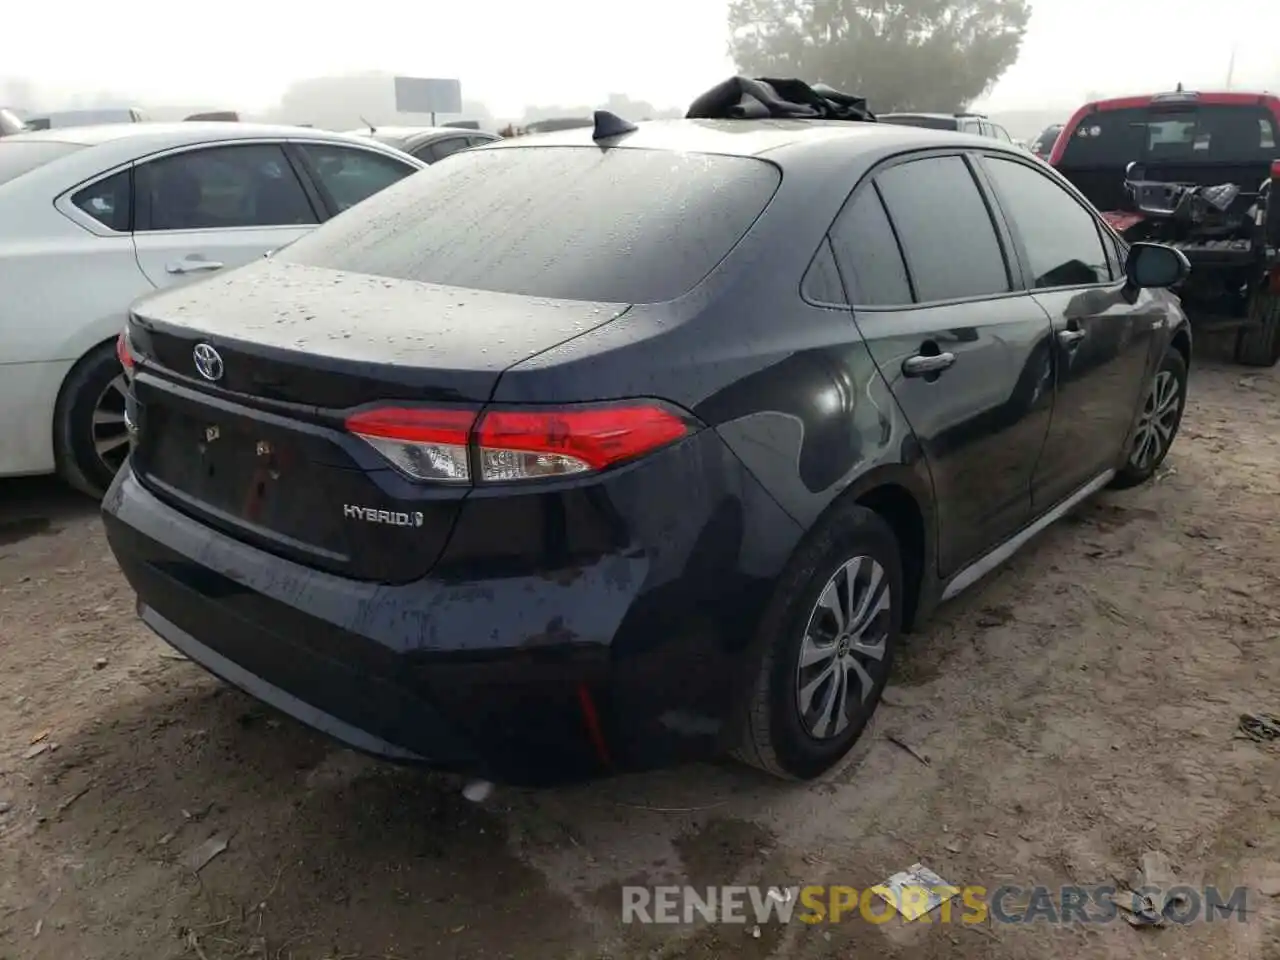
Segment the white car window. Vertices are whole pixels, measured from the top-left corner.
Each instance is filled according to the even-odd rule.
[[[319,220],[280,144],[235,144],[193,150],[151,161],[138,167],[136,183],[138,206],[135,231],[196,230],[315,224]]]

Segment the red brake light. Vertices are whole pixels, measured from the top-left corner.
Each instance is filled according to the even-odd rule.
[[[476,432],[481,464],[481,480],[506,481],[575,474],[598,471],[642,455],[685,436],[690,430],[685,420],[662,406],[644,403],[546,411],[494,410],[483,415]]]
[[[119,361],[126,372],[131,372],[135,366],[135,362],[127,334],[127,332],[123,331],[119,334],[116,343],[116,354]]]
[[[481,482],[507,482],[591,473],[639,457],[686,436],[692,427],[687,419],[657,402],[636,402],[534,410],[502,409],[488,411],[479,416],[469,411],[410,408],[378,408],[357,413],[347,419],[346,428],[376,449],[398,469],[414,479],[463,484],[472,480],[471,462],[474,449]]]
[[[1273,160],[1270,169],[1270,178],[1274,181],[1280,182],[1280,160]]]

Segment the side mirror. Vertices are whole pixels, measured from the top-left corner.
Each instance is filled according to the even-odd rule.
[[[1155,289],[1172,287],[1186,279],[1191,269],[1189,261],[1181,251],[1162,244],[1139,242],[1130,246],[1125,266],[1126,277],[1130,286],[1139,289]]]

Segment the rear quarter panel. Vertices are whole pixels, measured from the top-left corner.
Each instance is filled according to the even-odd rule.
[[[55,198],[99,171],[89,149],[11,182],[0,190],[0,364],[7,384],[25,384],[18,407],[6,405],[6,412],[21,409],[21,418],[11,415],[0,428],[0,475],[47,472],[53,470],[52,427],[54,407],[62,381],[75,362],[96,346],[111,339],[122,329],[129,303],[152,289],[138,268],[130,235],[95,235],[54,208]]]

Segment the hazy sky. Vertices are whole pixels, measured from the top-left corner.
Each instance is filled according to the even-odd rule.
[[[67,29],[69,10],[56,3],[13,4],[4,17],[5,36],[22,40],[5,44],[0,76],[28,78],[45,92],[109,90],[152,102],[201,103],[250,110],[270,106],[293,78],[380,69],[415,76],[460,77],[465,97],[485,100],[496,115],[518,115],[524,105],[596,103],[615,90],[663,106],[681,106],[734,69],[726,53],[725,0],[489,0],[481,5],[441,0],[362,0],[358,3],[296,5],[268,0],[212,0],[192,5],[165,0],[119,0],[111,14],[82,29]],[[1280,0],[1033,0],[1033,14],[1019,63],[1004,77],[985,105],[990,109],[1074,105],[1090,92],[1171,88],[1180,80],[1190,88],[1222,85],[1233,45],[1237,45],[1235,84],[1280,83]]]

